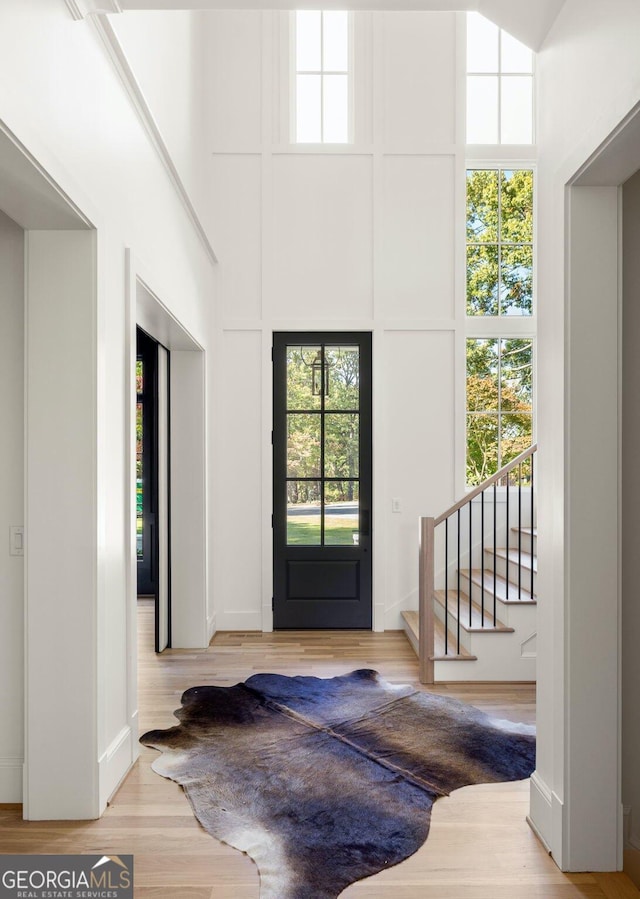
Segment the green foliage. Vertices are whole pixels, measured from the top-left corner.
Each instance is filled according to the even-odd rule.
[[[532,440],[532,341],[519,339],[469,339],[467,343],[467,484],[476,486],[528,447]]]
[[[313,362],[320,366],[319,347],[289,347],[287,354],[287,477],[291,479],[288,483],[288,502],[293,504],[320,502],[321,477],[341,479],[325,484],[325,503],[357,501],[359,450],[359,355],[356,348],[344,347],[325,347],[325,360],[328,366],[328,394],[325,398],[324,471],[321,470],[321,397],[313,393]],[[316,477],[317,481],[296,480]]]
[[[533,264],[532,255],[533,227],[533,173],[529,170],[502,170],[489,169],[467,171],[467,315],[532,315]]]

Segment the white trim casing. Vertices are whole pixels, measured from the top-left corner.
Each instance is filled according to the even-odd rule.
[[[118,0],[65,0],[67,6],[74,20],[79,21],[91,16],[97,16],[123,12]]]

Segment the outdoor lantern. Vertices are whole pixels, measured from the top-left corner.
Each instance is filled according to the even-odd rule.
[[[312,395],[317,396],[323,395],[329,396],[329,365],[325,360],[323,363],[322,350],[319,349],[316,354],[311,366],[312,372]]]

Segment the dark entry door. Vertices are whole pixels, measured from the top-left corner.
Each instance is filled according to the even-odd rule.
[[[371,532],[372,471],[371,333],[303,333],[274,333],[274,422],[273,439],[274,479],[273,520],[274,554],[274,628],[370,628],[372,623],[371,575],[372,571]]]

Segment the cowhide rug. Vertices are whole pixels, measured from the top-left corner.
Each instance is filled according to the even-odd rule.
[[[534,771],[535,743],[534,728],[491,718],[475,708],[442,696],[384,682],[374,670],[359,670],[343,676],[327,679],[260,674],[232,687],[198,686],[184,692],[177,727],[145,733],[140,742],[164,753],[152,764],[155,772],[181,783],[201,824],[212,835],[251,856],[261,873],[261,899],[333,899],[352,883],[412,856],[427,838],[433,801],[467,784],[525,779]]]

